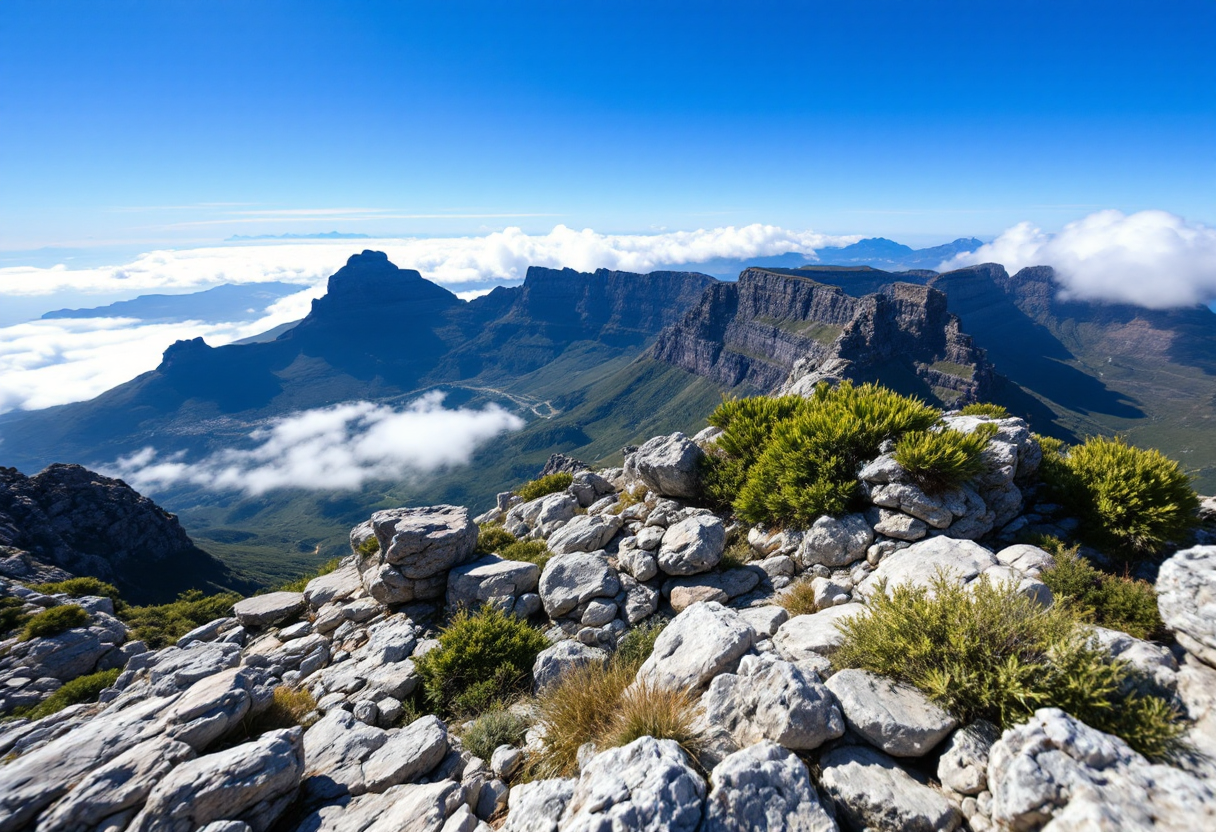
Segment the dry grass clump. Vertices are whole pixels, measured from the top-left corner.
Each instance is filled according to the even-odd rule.
[[[812,614],[818,611],[810,578],[805,577],[791,583],[775,600],[792,616]]]
[[[700,734],[694,727],[697,701],[688,691],[667,689],[644,682],[625,689],[616,702],[616,711],[606,730],[595,743],[602,748],[623,746],[643,736],[676,740],[694,759],[701,740]]]

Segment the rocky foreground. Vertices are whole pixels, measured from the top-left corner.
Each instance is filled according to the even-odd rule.
[[[917,690],[870,673],[831,665],[841,619],[866,614],[869,600],[902,584],[927,585],[939,573],[965,585],[986,578],[1011,582],[1040,605],[1054,602],[1039,574],[1053,563],[1048,551],[1010,541],[1025,529],[1066,532],[1072,521],[1055,507],[1035,503],[1024,487],[1039,461],[1039,447],[1020,419],[1002,419],[986,453],[987,471],[971,484],[933,497],[909,481],[888,454],[861,470],[870,510],[794,531],[744,530],[693,504],[698,458],[715,434],[658,436],[627,456],[624,469],[578,472],[568,489],[527,502],[502,494],[499,507],[477,519],[454,505],[381,511],[351,531],[352,557],[299,592],[276,592],[242,600],[231,617],[213,621],[159,651],[130,640],[109,599],[44,595],[13,582],[0,587],[31,609],[79,605],[88,622],[53,636],[0,643],[0,710],[37,703],[73,678],[109,668],[122,671],[95,704],[75,705],[42,719],[0,722],[0,830],[340,831],[391,830],[709,830],[1200,829],[1216,825],[1216,794],[1208,755],[1216,754],[1216,546],[1198,546],[1175,553],[1156,577],[1161,614],[1178,643],[1174,650],[1115,631],[1097,631],[1098,641],[1169,693],[1192,722],[1188,739],[1195,753],[1184,765],[1151,763],[1120,740],[1051,707],[1003,733],[985,721],[962,725]],[[407,719],[405,706],[421,683],[414,662],[436,646],[433,629],[451,609],[484,604],[545,624],[550,645],[538,655],[532,674],[538,690],[557,683],[573,667],[607,659],[626,632],[655,616],[671,617],[633,684],[693,693],[705,742],[696,760],[673,741],[643,737],[619,748],[580,750],[578,777],[527,780],[522,773],[545,739],[534,727],[523,747],[501,746],[485,761],[464,750],[460,729],[431,715]],[[544,566],[475,553],[479,523],[498,522],[517,537],[544,540],[553,556]],[[283,691],[304,689],[316,704],[299,726],[257,731]],[[792,581],[811,580],[818,612],[792,617],[779,603]],[[746,558],[721,565],[730,538],[746,539]],[[946,417],[959,430],[973,429],[984,417]]]

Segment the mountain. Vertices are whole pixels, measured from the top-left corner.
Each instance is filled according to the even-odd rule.
[[[131,300],[117,302],[101,307],[56,310],[42,315],[42,319],[65,319],[119,317],[139,319],[144,322],[178,322],[192,320],[213,323],[254,320],[262,316],[268,307],[281,298],[300,291],[305,287],[277,282],[252,284],[228,284],[200,292],[177,295],[143,295]]]
[[[960,253],[974,251],[984,244],[981,240],[974,238],[960,238],[943,245],[918,250],[885,238],[868,238],[847,246],[818,249],[818,262],[825,265],[864,265],[891,271],[900,271],[920,269],[937,269],[945,261]]]
[[[12,468],[0,468],[0,571],[8,577],[27,578],[57,568],[79,576],[93,576],[116,585],[125,599],[137,603],[166,602],[188,588],[215,591],[226,589],[252,590],[252,585],[233,576],[228,568],[192,542],[176,518],[119,480],[108,478],[77,465],[52,465],[31,478]]]

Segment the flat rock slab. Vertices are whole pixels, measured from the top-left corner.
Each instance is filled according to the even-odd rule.
[[[234,604],[234,613],[240,624],[248,628],[257,629],[272,626],[289,620],[299,615],[305,607],[305,598],[303,593],[295,592],[274,592],[244,599]]]
[[[617,515],[609,514],[575,516],[549,537],[547,544],[550,551],[557,555],[578,552],[591,552],[605,548],[622,526],[622,519]]]
[[[504,560],[496,555],[488,555],[480,559],[453,569],[448,575],[447,604],[450,608],[473,607],[498,599],[515,598],[522,594],[535,591],[539,583],[540,569],[536,564],[519,561]]]
[[[755,631],[736,612],[715,602],[704,602],[694,604],[673,618],[657,639],[652,653],[639,670],[635,684],[646,683],[670,690],[696,691],[702,689],[719,673],[732,671],[755,641]]]
[[[435,715],[428,715],[391,734],[380,748],[372,752],[363,765],[364,782],[368,792],[381,792],[392,786],[408,783],[425,774],[438,765],[448,751],[448,738],[446,726]]]
[[[821,773],[820,783],[835,802],[838,816],[847,828],[870,830],[874,832],[952,832],[959,827],[961,820],[958,810],[939,792],[916,781],[889,756],[865,746],[845,746],[831,751],[820,758]]]
[[[837,626],[839,621],[852,616],[865,613],[867,608],[863,604],[851,603],[837,606],[812,614],[793,617],[780,625],[773,640],[779,654],[784,658],[793,662],[822,659],[841,642],[842,636]]]
[[[945,738],[957,725],[957,721],[943,710],[929,701],[921,692],[912,687],[863,670],[846,669],[836,672],[825,684],[839,702],[849,726],[869,742],[892,756],[903,757],[922,757]]]
[[[705,819],[700,832],[836,832],[837,826],[822,806],[806,767],[795,754],[770,742],[762,742],[728,756],[714,768],[711,774],[712,789],[706,802]]]
[[[1175,553],[1160,568],[1156,584],[1159,608],[1164,622],[1174,632],[1179,643],[1209,666],[1216,667],[1216,546],[1198,546]]]

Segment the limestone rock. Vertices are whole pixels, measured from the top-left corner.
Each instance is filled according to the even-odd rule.
[[[410,782],[425,774],[438,765],[448,750],[448,736],[446,727],[435,715],[428,715],[416,720],[404,728],[392,734],[382,746],[371,753],[363,765],[363,772],[366,789],[371,792],[381,792],[392,786]]]
[[[509,791],[507,820],[501,828],[501,832],[558,832],[558,824],[573,794],[577,779],[554,778],[516,785]]]
[[[916,689],[863,670],[845,669],[834,674],[826,684],[839,702],[849,727],[886,753],[899,757],[919,757],[929,752],[956,727],[957,721],[943,710],[930,702]]]
[[[507,514],[504,526],[509,530],[518,525],[522,525],[530,529],[539,529],[568,521],[574,517],[579,504],[577,498],[565,492],[557,492],[515,506]]]
[[[312,579],[306,586],[304,593],[305,600],[312,609],[316,610],[329,603],[345,601],[362,591],[362,586],[358,570],[353,561],[348,560],[331,573]]]
[[[306,765],[303,786],[306,797],[313,799],[335,799],[347,794],[357,795],[366,792],[362,764],[373,752],[382,747],[389,737],[386,732],[361,723],[349,712],[339,708],[326,713],[324,717],[308,728],[303,737]]]
[[[297,832],[446,832],[445,823],[463,807],[467,807],[460,782],[441,780],[431,784],[394,786],[381,794],[368,794],[346,801],[323,806],[306,815],[296,828]]]
[[[303,593],[293,592],[274,592],[244,599],[234,604],[234,613],[241,625],[249,628],[258,629],[276,625],[297,616],[305,607],[305,599]]]
[[[538,586],[540,570],[536,564],[505,560],[496,555],[491,554],[472,562],[452,569],[447,578],[447,606],[453,609],[463,607],[476,608],[487,602],[512,602],[522,594],[533,592]]]
[[[1176,553],[1163,563],[1159,570],[1156,585],[1159,609],[1164,623],[1174,632],[1179,644],[1210,666],[1216,667],[1216,546],[1197,546]]]
[[[568,672],[578,667],[593,663],[602,663],[608,660],[608,653],[597,647],[588,646],[576,641],[561,641],[541,651],[538,655],[533,666],[533,675],[536,692],[539,693],[555,684]]]
[[[793,753],[769,742],[762,742],[734,753],[715,766],[711,774],[712,788],[708,796],[701,832],[835,832],[838,827],[821,805],[805,765]]]
[[[652,438],[627,457],[625,463],[625,473],[628,478],[640,480],[651,490],[662,496],[682,498],[698,497],[700,487],[699,464],[705,453],[694,442],[681,433],[677,433]]]
[[[416,600],[442,597],[446,588],[447,571],[470,560],[477,541],[478,529],[464,507],[441,505],[429,507],[394,509],[376,512],[370,520],[380,547],[379,552],[358,562],[365,589],[377,600],[386,605],[401,604]]]
[[[718,674],[733,670],[744,653],[750,649],[755,639],[755,632],[737,613],[715,602],[696,603],[674,617],[656,640],[653,652],[639,670],[635,684],[646,682],[665,689],[695,691],[704,687]]]
[[[781,625],[773,639],[775,647],[781,656],[791,662],[797,662],[826,657],[840,642],[842,637],[837,627],[837,622],[851,616],[866,613],[866,606],[856,603],[850,603],[829,608],[812,614],[793,617]]]
[[[720,519],[711,515],[689,517],[670,526],[663,536],[657,559],[660,569],[668,575],[691,575],[709,571],[720,561],[725,547],[726,537],[725,527]]]
[[[620,516],[611,514],[592,515],[588,514],[574,517],[548,538],[547,545],[551,552],[556,555],[567,554],[575,552],[591,552],[605,548],[621,527],[622,522]]]
[[[983,720],[978,720],[968,725],[958,728],[947,741],[938,763],[937,772],[938,778],[942,784],[956,792],[967,795],[975,795],[987,789],[987,772],[990,750],[1000,735],[999,729],[993,724]]]
[[[862,514],[850,514],[838,519],[826,515],[817,519],[805,536],[798,551],[798,559],[805,569],[820,564],[832,568],[844,566],[864,558],[867,550],[874,539],[874,530]]]
[[[552,557],[548,562],[539,582],[539,591],[546,613],[553,619],[568,613],[581,604],[594,598],[615,596],[620,588],[619,577],[601,554],[574,553]]]
[[[836,803],[838,817],[848,828],[870,830],[874,832],[953,832],[961,822],[961,815],[940,792],[919,783],[900,767],[893,758],[866,746],[844,746],[831,751],[820,758],[821,774],[820,783]]]
[[[1018,582],[1020,591],[1042,602],[1051,603],[1051,591],[1036,579],[1025,577],[1019,572],[1001,564],[993,553],[976,543],[942,536],[920,541],[886,556],[871,575],[854,590],[861,598],[869,598],[884,584],[888,593],[903,585],[931,587],[939,573],[964,585],[969,584],[984,574],[998,583],[1010,578]]]

